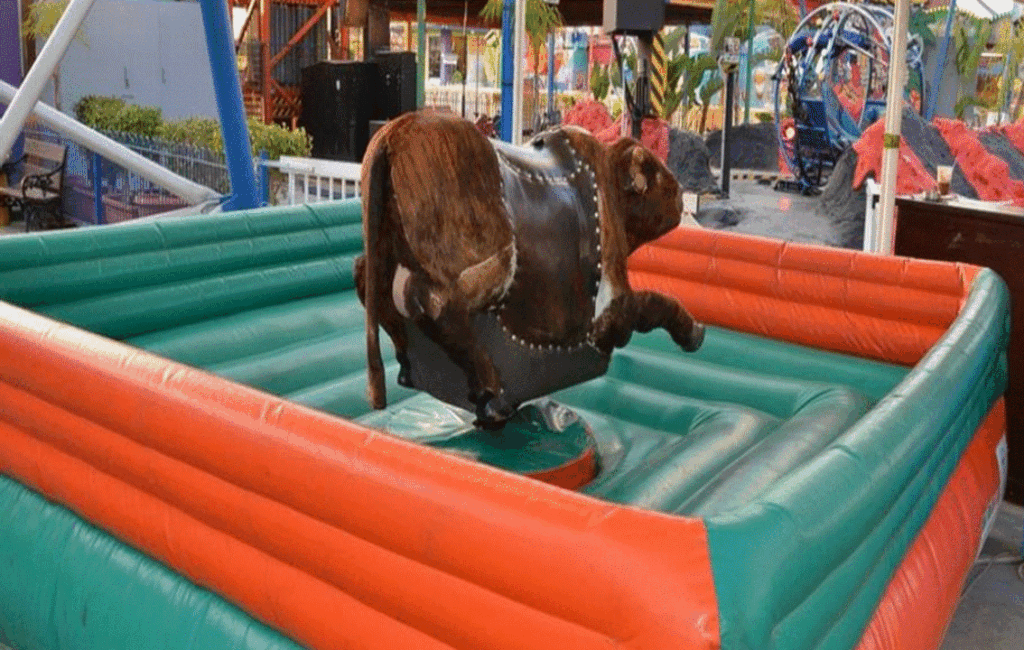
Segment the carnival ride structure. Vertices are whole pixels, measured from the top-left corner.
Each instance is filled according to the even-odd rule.
[[[782,157],[804,190],[811,190],[824,184],[838,156],[860,138],[862,131],[884,115],[888,74],[891,56],[894,16],[891,6],[837,2],[820,6],[803,18],[790,38],[774,75],[774,112]],[[907,43],[906,63],[908,71],[919,79],[916,87],[923,88],[923,42],[915,35]]]

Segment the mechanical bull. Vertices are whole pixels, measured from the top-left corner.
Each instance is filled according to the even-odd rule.
[[[483,137],[470,122],[439,113],[421,112],[403,115],[379,129],[368,147],[362,167],[364,255],[356,260],[356,283],[366,314],[369,400],[375,409],[387,406],[378,329],[381,325],[395,344],[400,385],[424,389],[447,402],[475,410],[478,426],[497,429],[525,401],[604,373],[614,347],[625,346],[633,332],[663,327],[684,350],[695,351],[703,342],[704,330],[676,300],[653,292],[632,292],[625,265],[630,252],[676,227],[681,219],[681,193],[676,179],[653,154],[629,138],[605,147],[583,129],[563,128],[545,132],[521,149]]]

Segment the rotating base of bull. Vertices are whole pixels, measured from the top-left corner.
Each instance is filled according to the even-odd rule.
[[[538,399],[557,391],[603,375],[611,359],[589,344],[565,348],[529,346],[513,338],[501,324],[496,311],[477,315],[474,323],[477,340],[489,353],[503,380],[506,401],[514,405],[526,404],[496,432],[474,427],[475,406],[468,398],[470,391],[466,376],[444,350],[412,323],[405,324],[410,347],[407,351],[409,385],[457,408],[446,409],[446,416],[441,420],[421,421],[401,411],[382,425],[392,433],[405,437],[413,425],[421,435],[439,429],[433,436],[443,435],[448,439],[441,444],[430,442],[433,446],[450,450],[499,467],[570,487],[577,487],[592,479],[596,472],[596,444],[590,428],[570,409],[546,399]]]
[[[599,468],[596,439],[589,425],[569,408],[543,398],[524,405],[497,431],[476,428],[473,414],[456,406],[440,404],[430,395],[422,394],[407,400],[399,406],[365,417],[363,423],[401,438],[568,489],[578,489],[595,479]]]

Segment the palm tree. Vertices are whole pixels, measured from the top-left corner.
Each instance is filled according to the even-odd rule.
[[[30,37],[47,39],[59,21],[68,5],[69,0],[37,0],[28,6],[27,15],[22,26],[24,34]],[[54,98],[53,96],[54,106],[57,110],[61,110],[60,99],[60,66],[58,65],[54,70],[52,74]],[[76,34],[76,39],[86,42],[80,29]]]

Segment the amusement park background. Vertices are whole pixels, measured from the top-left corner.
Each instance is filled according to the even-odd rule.
[[[427,2],[421,57],[417,16],[401,3],[392,2],[385,35],[345,25],[346,3],[314,0],[235,0],[232,11],[237,62],[255,155],[259,157],[264,201],[280,204],[285,194],[280,155],[358,162],[371,130],[397,108],[370,107],[363,64],[368,37],[391,52],[378,58],[399,71],[399,109],[423,105],[452,111],[488,126],[500,124],[502,87],[501,2]],[[43,94],[44,101],[197,182],[225,192],[228,182],[216,120],[217,111],[197,3],[154,0],[97,0]],[[714,0],[667,3],[687,10],[663,30],[665,91],[658,113],[672,133],[696,134],[713,147],[705,156],[716,168],[724,108],[723,76],[715,63],[725,34],[740,38],[739,64],[734,80],[734,123],[752,126],[737,133],[740,166],[789,173],[792,162],[774,152],[790,108],[786,103],[788,76],[779,72],[779,61],[804,13],[815,11],[820,1],[778,0],[724,3],[724,11],[713,17]],[[955,19],[947,25],[945,1],[915,2],[910,30],[923,38],[922,75],[930,84],[942,51],[946,54],[932,115],[956,117],[976,126],[1011,121],[1021,111],[1021,7],[1010,0],[958,2]],[[625,85],[634,81],[637,57],[630,38],[622,41],[625,74],[620,71],[609,34],[575,15],[564,21],[552,4],[531,0],[522,102],[523,127],[526,134],[562,120],[576,106],[600,102],[617,126],[625,105]],[[184,205],[166,192],[59,136],[41,131],[39,136],[68,145],[68,188],[64,211],[76,222],[95,223],[129,219]],[[15,86],[30,65],[65,4],[54,0],[0,0],[2,78]],[[360,100],[339,102],[324,94],[324,80],[317,86],[314,71],[337,75]],[[859,117],[865,97],[838,96],[845,111]],[[908,99],[920,105],[921,91],[912,77]],[[364,122],[347,133],[324,123]],[[577,123],[593,118],[593,109],[576,114]],[[410,94],[413,78],[420,84],[418,98]],[[949,42],[943,47],[943,28],[951,26]],[[706,181],[697,193],[715,192]],[[682,140],[674,136],[661,153]]]

